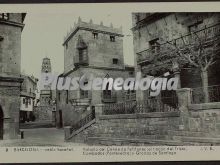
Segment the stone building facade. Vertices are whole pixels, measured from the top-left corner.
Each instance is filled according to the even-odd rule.
[[[63,43],[64,49],[64,73],[59,77],[80,77],[85,74],[93,74],[94,77],[104,78],[107,77],[115,78],[120,77],[124,78],[129,77],[133,77],[134,73],[134,67],[125,65],[124,61],[123,50],[123,36],[121,28],[114,28],[111,23],[110,27],[104,26],[102,21],[100,25],[94,24],[92,20],[88,23],[82,21],[80,17],[78,21],[65,38]],[[87,91],[78,89],[71,91],[57,91],[57,124],[60,128],[64,125],[70,125],[74,120],[78,119],[81,114],[92,107],[100,104],[121,102],[124,101],[126,95],[125,91],[119,91],[119,92],[107,90],[108,91],[93,90]]]
[[[180,82],[179,87],[184,88],[198,88],[202,87],[201,72],[196,68],[194,68],[187,64],[181,67],[176,67],[172,62],[172,58],[165,58],[159,62],[154,61],[155,57],[162,55],[163,49],[166,49],[166,45],[170,44],[166,42],[174,41],[175,40],[178,46],[178,41],[183,40],[181,39],[187,40],[190,38],[192,33],[201,36],[206,32],[210,36],[219,36],[220,18],[220,13],[133,13],[132,16],[133,27],[132,29],[134,37],[134,43],[135,61],[136,71],[142,71],[142,76],[151,75],[156,76],[160,76],[166,72],[170,72],[173,77],[176,76],[180,78]],[[220,80],[218,74],[220,70],[219,63],[218,59],[215,64],[208,69],[208,76],[209,80],[208,85],[211,86],[220,84]],[[148,97],[148,92],[143,92],[139,91],[137,95],[137,99],[141,100]],[[165,96],[167,95],[162,92],[160,96],[164,94]],[[197,96],[202,94],[198,94]]]
[[[34,120],[33,117],[33,109],[35,105],[36,107],[36,93],[35,93],[37,89],[37,85],[38,79],[33,76],[26,75],[22,75],[20,76],[24,79],[21,86],[21,98],[20,115],[20,122],[24,122]]]
[[[26,14],[22,13],[0,13],[0,112],[0,139],[11,139],[19,137],[19,121],[20,99],[20,86],[23,80],[20,76],[21,60],[21,36],[22,30],[24,26],[23,22]]]

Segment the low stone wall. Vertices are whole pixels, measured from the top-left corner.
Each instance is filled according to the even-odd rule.
[[[81,142],[87,142],[87,138],[90,137],[101,137],[106,138],[104,137],[117,138],[135,138],[144,139],[148,138],[157,139],[167,139],[169,138],[168,134],[168,130],[173,129],[178,129],[179,121],[179,112],[174,112],[160,113],[156,112],[158,113],[138,114],[131,114],[109,115],[101,115],[97,117],[96,118],[96,122],[73,137],[70,141]]]
[[[204,136],[209,136],[216,137],[220,136],[220,102],[215,102],[213,103],[194,104],[189,105],[189,130],[192,131],[199,132],[203,132],[204,134]]]
[[[96,121],[70,138],[69,141],[81,142],[93,144],[96,144],[102,141],[104,145],[118,144],[120,145],[126,142],[128,146],[131,141],[135,141],[135,145],[141,143],[145,143],[146,140],[148,144],[151,143],[155,145],[163,145],[161,144],[170,145],[168,144],[177,145],[220,145],[220,103],[191,104],[191,89],[187,88],[184,88],[177,91],[178,96],[179,110],[178,112],[156,112],[141,114],[128,114],[106,115],[102,115],[102,105],[96,105],[95,109],[96,111]],[[64,131],[69,132],[70,127]],[[114,141],[115,143],[111,143]]]

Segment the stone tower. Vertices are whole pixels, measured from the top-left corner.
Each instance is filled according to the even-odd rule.
[[[99,67],[111,68],[124,69],[123,45],[123,39],[122,28],[115,28],[111,23],[110,26],[105,26],[102,21],[100,24],[94,24],[92,20],[89,22],[83,22],[79,16],[78,22],[74,25],[76,26],[70,30],[70,31],[64,39],[64,44],[63,42],[64,50],[64,71],[65,73],[76,67],[84,65],[84,66]]]
[[[75,77],[79,77],[85,74],[91,74],[95,77],[99,78],[112,77],[110,78],[123,77],[129,77],[129,71],[125,68],[127,68],[124,63],[123,48],[123,35],[121,27],[117,28],[110,24],[107,26],[100,22],[100,24],[96,24],[91,20],[88,22],[84,22],[80,17],[77,22],[70,30],[64,38],[63,47],[64,45],[64,73],[60,76],[65,78],[68,77],[74,78]],[[57,119],[56,117],[57,126],[61,127],[81,117],[76,114],[82,114],[92,108],[92,106],[97,104],[114,103],[120,102],[124,100],[125,96],[125,92],[121,91],[118,92],[113,90],[85,90],[78,89],[74,90],[67,90],[57,91]],[[75,110],[78,113],[74,113]],[[85,84],[88,83],[89,79]]]
[[[41,90],[40,95],[40,105],[45,106],[47,106],[51,104],[52,102],[52,93],[51,88],[48,84],[48,86],[46,86],[45,85],[44,90]],[[51,73],[51,63],[49,58],[45,57],[46,58],[43,58],[42,64],[41,73]]]
[[[10,139],[19,138],[19,119],[20,97],[20,86],[23,80],[20,76],[21,58],[21,36],[22,30],[24,26],[23,22],[26,14],[22,13],[0,13],[0,139]]]
[[[41,72],[44,73],[51,73],[51,63],[49,58],[46,57],[43,59]]]

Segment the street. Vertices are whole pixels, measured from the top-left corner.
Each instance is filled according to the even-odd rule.
[[[75,143],[69,142],[64,142],[64,131],[63,129],[49,128],[35,128],[33,129],[23,129],[20,131],[24,131],[24,139],[6,140],[4,140],[0,141],[0,146],[12,146],[10,147],[17,146],[69,146],[86,145],[84,144]]]

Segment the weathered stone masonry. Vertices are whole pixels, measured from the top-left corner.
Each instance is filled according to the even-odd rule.
[[[24,26],[23,22],[26,14],[20,13],[0,13],[1,17],[0,22],[0,76],[0,105],[3,111],[4,120],[3,125],[4,132],[3,139],[11,139],[19,137],[19,119],[20,97],[20,86],[23,80],[20,76],[21,51],[21,36],[22,30]]]

